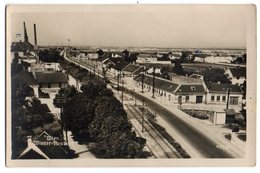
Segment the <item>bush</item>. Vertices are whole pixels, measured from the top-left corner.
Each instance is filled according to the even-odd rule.
[[[213,113],[212,111],[208,111],[194,110],[186,110],[188,109],[182,111],[188,114],[193,117],[200,119],[205,120],[209,118],[209,115],[212,115]]]

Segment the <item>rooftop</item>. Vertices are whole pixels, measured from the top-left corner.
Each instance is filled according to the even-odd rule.
[[[131,64],[130,64],[124,68],[123,71],[130,72],[134,72],[140,68],[142,67],[142,66]]]
[[[231,68],[230,70],[233,76],[236,77],[246,77],[246,68],[245,68],[239,67],[241,68]]]
[[[61,72],[48,73],[38,72],[40,73],[36,73],[36,79],[38,82],[39,83],[66,83],[68,80],[66,74]]]
[[[206,84],[208,89],[209,89],[209,92],[223,92],[227,93],[227,92],[230,87],[230,93],[237,93],[242,94],[242,92],[239,86],[238,85],[228,84],[223,84],[209,83],[211,84]]]
[[[173,73],[170,73],[171,79],[174,83],[181,84],[202,84],[202,81],[200,79],[188,77],[187,76],[183,76],[177,75]]]
[[[38,84],[36,79],[34,78],[32,74],[26,71],[22,71],[20,72],[14,76],[14,81],[19,84],[22,85],[36,85]]]
[[[196,92],[200,93],[204,93],[205,91],[205,90],[202,84],[200,85],[181,85],[176,92],[177,93],[198,93]]]
[[[12,42],[11,48],[11,52],[26,52],[28,50],[30,51],[34,49],[34,47],[31,43],[27,42]]]
[[[174,83],[171,81],[157,77],[155,77],[155,88],[161,88],[159,89],[164,90],[170,92],[172,92],[173,93],[179,85]],[[145,74],[144,77],[144,83],[148,85],[152,85],[153,81],[153,77],[149,75]],[[142,76],[140,73],[138,76],[134,77],[134,81],[135,80],[139,82],[143,81],[142,80]]]

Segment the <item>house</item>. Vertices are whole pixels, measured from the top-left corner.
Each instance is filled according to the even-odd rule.
[[[110,58],[109,61],[106,62],[106,66],[107,64],[108,71],[111,75],[115,77],[119,74],[121,74],[121,72],[126,66],[130,64],[129,62],[125,62],[123,58],[119,57],[113,57],[115,58]]]
[[[164,79],[159,77],[155,77],[154,86],[155,97],[161,97],[161,99],[166,99],[176,104],[179,103],[201,103],[205,101],[205,91],[206,93],[205,86],[201,83],[203,82],[197,83],[185,83],[180,81],[182,80],[176,81],[172,81]],[[143,88],[144,86],[144,91],[148,92],[152,92],[153,82],[153,76],[145,74],[144,75],[140,74],[138,76],[134,77],[135,84],[138,88],[142,86],[142,79],[144,83]]]
[[[145,72],[149,74],[153,74],[153,70],[155,74],[161,74],[161,68],[157,68],[153,69],[155,67],[152,67],[150,68]]]
[[[11,47],[11,57],[14,58],[16,57],[17,58],[21,59],[26,62],[31,63],[35,63],[36,61],[36,56],[34,52],[33,51],[34,47],[31,43],[27,42],[23,42],[19,41],[21,42],[12,42]]]
[[[175,96],[178,97],[178,103],[204,103],[205,101],[205,93],[206,91],[203,85],[201,84],[180,84],[178,88],[177,88],[175,92]]]
[[[246,79],[246,68],[242,67],[237,67],[239,68],[230,68],[226,70],[225,74],[227,74],[229,79],[230,80],[232,84],[241,85],[243,84]]]
[[[155,54],[139,54],[136,61],[137,64],[171,64],[171,61],[169,57],[168,58],[168,54],[166,58],[163,58],[158,54],[159,55]]]
[[[52,72],[54,73],[38,72],[40,73],[35,73],[35,76],[40,88],[42,92],[49,93],[56,93],[61,88],[65,88],[68,84],[68,79],[66,74],[62,72]]]
[[[13,81],[14,83],[11,85],[19,85],[17,86],[22,87],[27,86],[33,89],[33,92],[36,97],[39,97],[38,90],[39,85],[38,84],[37,80],[34,78],[32,74],[26,71],[22,71],[20,72],[14,76]]]
[[[110,60],[109,59],[109,58],[105,56],[104,57],[96,59],[96,62],[98,70],[104,70],[102,69],[106,67],[105,63]]]
[[[63,145],[65,146],[67,145],[63,142],[56,139],[58,137],[53,137],[48,134],[48,133],[44,131],[37,138],[33,140],[31,136],[28,136],[27,139],[27,148],[19,155],[17,159],[64,159],[68,158],[69,154],[69,153],[65,147],[63,147]]]
[[[128,64],[127,66],[122,69],[122,73],[123,77],[133,77],[144,71],[144,67],[139,65],[132,64]]]
[[[203,81],[204,80],[204,76],[203,75],[199,75],[199,74],[194,73],[188,77],[192,78],[199,79]]]
[[[11,45],[11,57],[13,58],[17,57],[21,59],[26,62],[31,63],[35,63],[36,61],[36,55],[34,51],[36,45],[32,45],[29,41],[26,28],[25,22],[23,23],[24,27],[24,41],[22,42],[21,40],[17,42],[12,42]],[[36,32],[36,30],[34,27],[34,32]],[[36,38],[35,39],[36,41]]]
[[[208,104],[226,104],[228,99],[227,100],[228,94],[228,90],[230,90],[229,99],[229,104],[232,105],[238,105],[242,103],[242,97],[243,95],[241,90],[239,86],[238,85],[228,84],[221,84],[209,83],[211,84],[206,84],[207,88],[207,92],[206,101]]]

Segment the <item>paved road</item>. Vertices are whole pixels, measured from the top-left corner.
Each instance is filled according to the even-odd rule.
[[[152,101],[145,97],[141,95],[130,90],[128,90],[128,93],[136,97],[137,99],[142,100],[144,99],[145,103],[155,110],[155,111],[160,112],[160,116],[166,121],[184,137],[188,140],[191,145],[197,149],[201,154],[207,158],[232,158],[232,156],[226,152],[216,147],[216,144],[211,140],[203,134],[193,127],[188,124],[177,116],[157,103]]]

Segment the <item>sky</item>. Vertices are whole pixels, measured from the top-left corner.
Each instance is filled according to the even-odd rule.
[[[18,41],[23,38],[23,23],[25,20],[30,43],[34,43],[33,24],[37,24],[37,39],[39,45],[48,45],[65,44],[87,46],[111,47],[115,46],[126,47],[156,47],[179,48],[246,48],[246,42],[247,17],[248,7],[244,5],[210,5],[212,6],[195,5],[191,6],[187,5],[92,5],[70,6],[54,6],[27,6],[11,7],[10,12],[10,35],[12,41]],[[19,33],[21,34],[21,38],[15,36]]]

